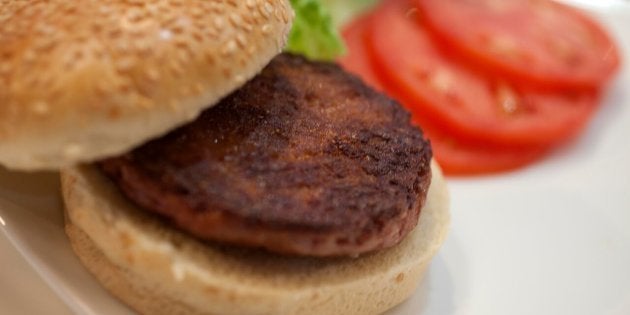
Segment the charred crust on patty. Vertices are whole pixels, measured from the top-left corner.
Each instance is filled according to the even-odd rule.
[[[420,129],[410,123],[410,114],[395,101],[371,89],[360,80],[330,63],[312,62],[296,55],[282,54],[274,59],[257,77],[210,109],[206,110],[197,120],[122,156],[108,159],[97,163],[105,174],[115,182],[126,196],[142,208],[161,214],[180,228],[202,239],[259,247],[282,253],[320,256],[341,255],[355,255],[392,246],[397,243],[415,226],[429,186],[432,152]]]

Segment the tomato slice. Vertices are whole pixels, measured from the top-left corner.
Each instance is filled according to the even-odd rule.
[[[596,88],[608,79],[619,65],[619,53],[614,43],[602,28],[577,10],[553,1],[543,0],[478,0],[474,1],[456,0],[415,0],[421,12],[423,22],[440,41],[457,52],[459,56],[487,71],[523,85],[532,85],[545,88]]]
[[[348,72],[358,75],[368,84],[378,90],[382,91],[383,89],[377,74],[372,67],[366,48],[367,32],[371,23],[371,15],[367,14],[355,19],[347,26],[343,29],[342,34],[345,41],[347,50],[345,55],[338,59],[338,63]]]
[[[473,146],[463,143],[458,142],[458,140],[441,131],[425,121],[420,124],[426,136],[431,142],[435,158],[439,163],[445,174],[453,176],[473,175],[502,172],[511,170],[522,167],[535,161],[540,159],[548,153],[549,148],[539,147],[516,149],[510,149],[479,146]]]
[[[524,150],[514,150],[483,147],[477,147],[460,143],[431,124],[429,119],[419,123],[431,143],[435,157],[446,175],[469,175],[510,170],[527,164],[543,156],[546,150],[542,148],[536,148]],[[365,35],[371,23],[371,15],[365,15],[355,20],[344,29],[342,33],[346,42],[347,54],[338,60],[345,69],[361,77],[375,87],[383,87],[373,65],[371,56],[367,54],[366,47]]]
[[[430,117],[433,124],[462,141],[474,144],[504,147],[524,148],[555,145],[576,135],[582,128],[596,108],[596,94],[585,91],[548,93],[525,91],[506,82],[494,81],[482,76],[443,54],[434,44],[426,30],[418,22],[415,7],[407,0],[389,0],[384,2],[374,15],[368,37],[368,50],[372,55],[377,72],[384,78],[383,83],[387,91],[409,106],[416,115]]]

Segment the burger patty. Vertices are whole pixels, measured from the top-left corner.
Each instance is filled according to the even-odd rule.
[[[96,163],[127,197],[141,208],[160,214],[177,227],[201,239],[263,248],[282,253],[317,256],[355,255],[395,245],[416,226],[430,182],[431,149],[420,130],[410,123],[410,115],[398,103],[366,86],[363,82],[331,63],[312,62],[296,55],[282,54],[274,59],[259,75],[215,106],[203,112],[197,120],[122,156],[109,159]]]

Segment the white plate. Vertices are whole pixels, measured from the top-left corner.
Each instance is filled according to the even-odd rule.
[[[627,139],[630,135],[630,71],[625,67],[609,91],[596,118],[579,140],[563,148],[544,161],[514,173],[478,178],[451,180],[452,204],[452,228],[448,240],[433,262],[427,277],[411,299],[387,314],[391,315],[416,314],[430,315],[457,314],[519,314],[630,315],[630,147]],[[72,253],[63,232],[57,177],[53,174],[18,174],[0,170],[0,228],[25,259],[67,306],[49,294],[49,290],[27,270],[10,264],[18,264],[21,260],[11,248],[0,246],[0,313],[23,314],[51,313],[58,314],[70,313],[69,309],[79,314],[131,314],[126,308],[108,295],[84,270]],[[630,62],[630,6],[617,1],[596,2],[579,1],[594,13],[615,36],[624,53],[625,62]]]

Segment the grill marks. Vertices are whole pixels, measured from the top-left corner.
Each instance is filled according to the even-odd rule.
[[[261,74],[213,108],[205,111],[197,120],[122,156],[98,163],[129,198],[145,209],[159,213],[172,221],[177,226],[202,239],[222,241],[257,247],[285,253],[322,256],[337,255],[353,255],[394,245],[415,226],[429,186],[431,150],[418,129],[410,125],[408,113],[392,100],[370,89],[357,79],[331,64],[309,62],[300,57],[285,54],[274,59]]]

